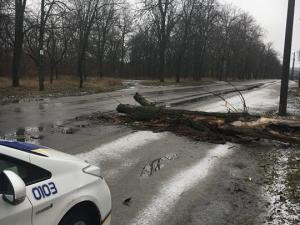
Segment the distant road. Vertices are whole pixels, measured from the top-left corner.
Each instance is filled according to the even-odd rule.
[[[233,87],[228,84],[221,82],[200,86],[192,87],[145,87],[134,81],[131,81],[133,87],[113,92],[81,96],[70,97],[52,98],[37,102],[32,102],[3,105],[0,108],[0,137],[9,132],[13,132],[20,128],[33,127],[40,127],[46,124],[55,124],[60,123],[66,120],[74,118],[81,115],[88,114],[99,111],[105,112],[114,111],[119,102],[131,104],[135,104],[132,97],[135,92],[140,92],[154,101],[161,101],[175,105],[179,102],[185,103],[186,100],[195,99],[198,101],[204,96],[208,95],[208,92],[213,92],[225,90],[233,90]],[[260,84],[271,83],[275,81],[260,81],[242,82],[234,83],[237,88],[246,88]],[[199,100],[196,99],[200,96]]]

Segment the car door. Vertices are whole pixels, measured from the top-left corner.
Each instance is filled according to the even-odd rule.
[[[2,196],[1,189],[0,187],[0,225],[32,225],[32,206],[28,198],[25,198],[25,200],[19,204],[15,205],[13,205],[5,201]],[[9,170],[14,172],[20,176],[25,174],[24,168],[22,167],[22,163],[20,164],[18,160],[15,160],[0,154],[0,173],[5,170]],[[1,187],[1,182],[0,185]]]
[[[32,224],[31,220],[32,212],[32,208],[31,204],[28,199],[27,197],[25,201],[17,205],[12,205],[8,203],[3,200],[2,195],[0,195],[1,199],[0,200],[0,224],[3,225],[30,225]]]

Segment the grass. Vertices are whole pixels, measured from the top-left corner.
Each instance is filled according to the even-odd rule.
[[[27,98],[28,99],[32,98],[51,97],[70,96],[88,94],[98,93],[108,91],[116,90],[122,86],[121,80],[112,78],[103,78],[91,77],[84,83],[84,87],[81,89],[79,89],[79,81],[75,77],[65,76],[61,76],[58,80],[54,80],[51,85],[49,81],[45,81],[45,90],[41,92],[38,89],[38,83],[37,79],[31,78],[27,78],[20,80],[20,87],[14,88],[11,86],[11,82],[10,78],[4,77],[0,77],[0,101],[5,102],[17,101],[21,99]]]
[[[213,81],[212,79],[208,78],[204,78],[199,81],[196,81],[190,78],[186,78],[188,79],[182,79],[180,83],[177,83],[175,79],[165,79],[165,80],[164,84],[157,80],[148,80],[141,82],[142,85],[147,86],[195,86],[212,83]]]

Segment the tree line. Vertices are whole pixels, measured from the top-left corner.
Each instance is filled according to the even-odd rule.
[[[77,76],[81,88],[89,76],[106,76],[159,79],[162,83],[167,78],[174,78],[178,82],[186,78],[197,80],[207,77],[223,80],[231,79],[276,78],[280,76],[281,65],[277,55],[270,43],[263,43],[263,30],[250,15],[230,5],[222,5],[216,0],[144,0],[140,3],[134,5],[124,0],[39,0],[29,4],[26,0],[0,0],[0,76],[11,75],[13,87],[19,86],[20,77],[27,75],[37,75],[40,90],[44,89],[45,79],[49,79],[51,83],[62,74]]]

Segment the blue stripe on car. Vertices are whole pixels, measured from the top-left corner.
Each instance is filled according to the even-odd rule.
[[[40,155],[45,155],[41,154],[33,152],[35,150],[42,149],[46,149],[48,148],[36,145],[29,143],[20,142],[16,141],[8,141],[0,140],[0,145],[3,146],[11,148],[18,150],[27,152]]]

